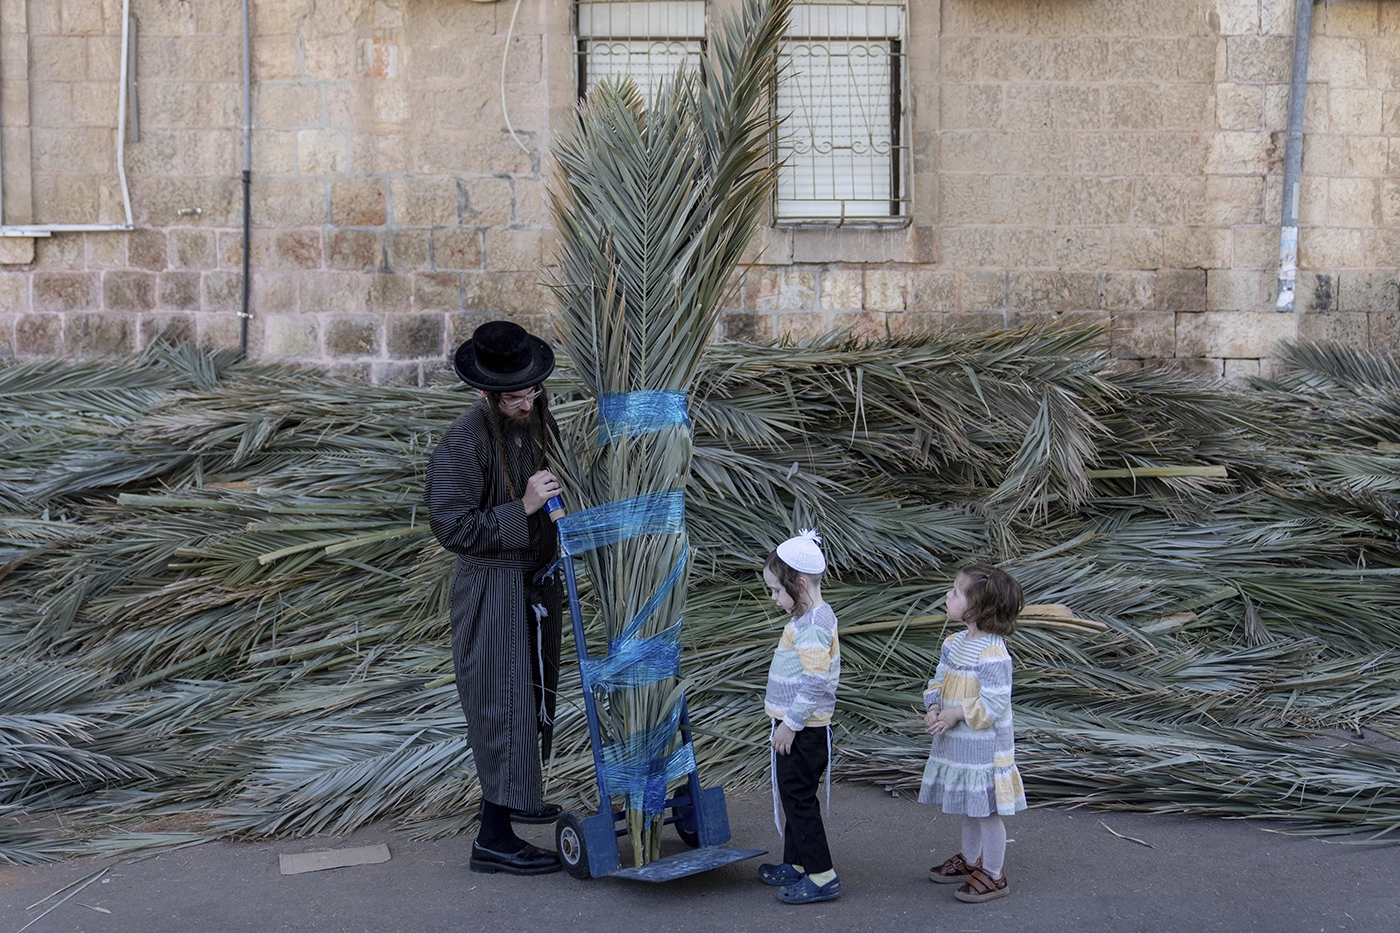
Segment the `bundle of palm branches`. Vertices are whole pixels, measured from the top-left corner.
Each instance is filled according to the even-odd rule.
[[[1091,332],[1029,330],[866,344],[837,336],[799,346],[712,345],[704,352],[690,396],[694,451],[686,497],[692,560],[681,659],[705,782],[742,785],[767,778],[762,690],[781,619],[764,595],[757,571],[767,550],[801,524],[824,528],[832,578],[823,591],[841,618],[844,657],[836,775],[901,788],[916,784],[927,749],[917,705],[946,633],[941,598],[956,567],[977,558],[1001,562],[1020,578],[1033,605],[1013,640],[1020,753],[1029,791],[1040,800],[1289,819],[1310,830],[1387,833],[1400,822],[1391,740],[1400,739],[1399,540],[1400,373],[1390,357],[1297,347],[1281,380],[1238,390],[1168,374],[1120,374],[1085,349]],[[0,587],[0,859],[15,861],[168,844],[226,834],[340,832],[384,818],[419,836],[457,832],[470,825],[478,789],[452,682],[446,603],[451,558],[432,541],[419,501],[427,452],[469,398],[461,387],[375,388],[166,346],[134,359],[80,363],[49,361],[0,364]],[[548,793],[566,803],[597,804],[578,671],[565,670]],[[595,403],[566,365],[552,382],[566,438],[596,426]],[[605,641],[597,592],[585,590],[589,637]]]
[[[668,514],[669,520],[630,518],[636,529],[584,552],[614,666],[627,668],[596,690],[610,766],[631,772],[632,779],[607,781],[624,797],[636,865],[659,858],[666,785],[688,761],[688,752],[676,759],[682,695],[673,666],[644,664],[649,652],[664,647],[671,659],[684,611],[690,546],[683,518],[683,494],[691,473],[692,439],[684,404],[740,258],[752,237],[776,176],[767,145],[776,124],[765,96],[776,81],[779,42],[787,23],[790,0],[747,0],[740,16],[728,16],[699,72],[684,67],[647,102],[629,77],[593,87],[554,149],[559,168],[549,190],[552,217],[559,232],[554,286],[562,310],[556,325],[581,387],[599,405],[597,446],[578,433],[571,435],[573,456],[560,465],[573,497],[587,508],[561,523],[562,540],[617,521],[618,514]]]

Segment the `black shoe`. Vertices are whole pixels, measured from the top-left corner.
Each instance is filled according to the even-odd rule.
[[[511,809],[509,816],[511,821],[526,824],[552,824],[557,822],[562,812],[561,805],[546,803],[536,810],[524,811]]]
[[[520,850],[514,853],[506,853],[487,849],[474,842],[470,862],[470,868],[473,872],[484,873],[492,873],[501,872],[518,875],[533,875],[551,873],[562,869],[557,853],[541,849],[528,843]]]

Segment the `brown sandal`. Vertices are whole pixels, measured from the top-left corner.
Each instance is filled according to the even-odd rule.
[[[975,866],[967,863],[962,854],[958,853],[946,860],[941,864],[930,869],[930,880],[936,883],[958,883],[966,880],[974,868],[981,865],[980,857]]]
[[[1002,897],[1009,894],[1009,884],[1003,871],[1002,877],[995,879],[980,865],[972,870],[965,883],[954,891],[955,897],[961,901],[975,903]]]

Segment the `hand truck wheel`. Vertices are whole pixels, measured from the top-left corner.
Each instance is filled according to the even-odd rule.
[[[558,854],[562,865],[569,874],[578,879],[589,879],[591,875],[587,854],[582,815],[571,811],[562,814],[556,825],[556,842]]]
[[[673,824],[678,836],[685,845],[691,848],[698,848],[700,843],[694,807],[676,807],[672,812],[677,818]]]

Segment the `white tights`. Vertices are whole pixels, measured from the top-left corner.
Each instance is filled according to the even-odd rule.
[[[964,816],[961,829],[963,858],[970,865],[975,865],[980,856],[985,870],[994,878],[1000,877],[1004,866],[1007,837],[1004,822],[997,813],[984,817]]]

